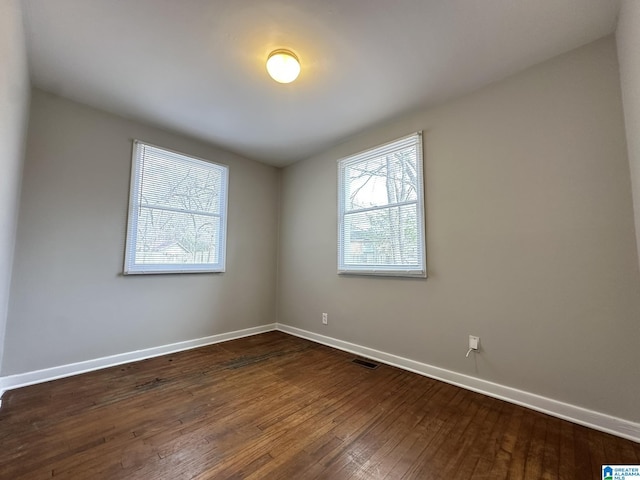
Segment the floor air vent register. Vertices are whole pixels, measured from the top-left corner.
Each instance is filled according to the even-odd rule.
[[[371,361],[357,358],[352,360],[352,363],[359,365],[372,370],[378,368],[379,365]]]

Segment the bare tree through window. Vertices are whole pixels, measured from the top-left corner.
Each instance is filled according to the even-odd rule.
[[[401,139],[396,147],[391,144],[350,157],[340,162],[340,241],[340,268],[347,270],[416,271],[419,276],[424,272],[422,161],[419,142],[420,135]]]
[[[138,160],[134,169],[134,187],[131,200],[130,224],[135,221],[135,242],[128,246],[128,257],[134,267],[139,266],[141,270],[181,270],[179,266],[191,266],[186,269],[212,271],[220,266],[224,257],[227,167],[221,166],[137,142],[135,152]]]

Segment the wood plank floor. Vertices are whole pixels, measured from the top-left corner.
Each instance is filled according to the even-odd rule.
[[[600,479],[601,464],[640,464],[640,445],[389,366],[369,370],[351,363],[352,355],[281,333],[272,332],[6,392],[0,412],[0,479],[240,479]]]

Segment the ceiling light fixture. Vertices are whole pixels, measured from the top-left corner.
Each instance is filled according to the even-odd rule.
[[[266,67],[269,74],[274,80],[280,83],[291,83],[297,78],[300,72],[300,64],[298,59],[294,53],[288,50],[283,49],[279,49],[270,53],[267,60]]]

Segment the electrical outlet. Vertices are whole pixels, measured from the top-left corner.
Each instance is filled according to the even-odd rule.
[[[479,346],[479,337],[471,335],[469,335],[469,349],[474,350],[478,350]]]
[[[322,323],[325,325],[329,324],[328,323],[328,314],[326,313],[322,313]]]

